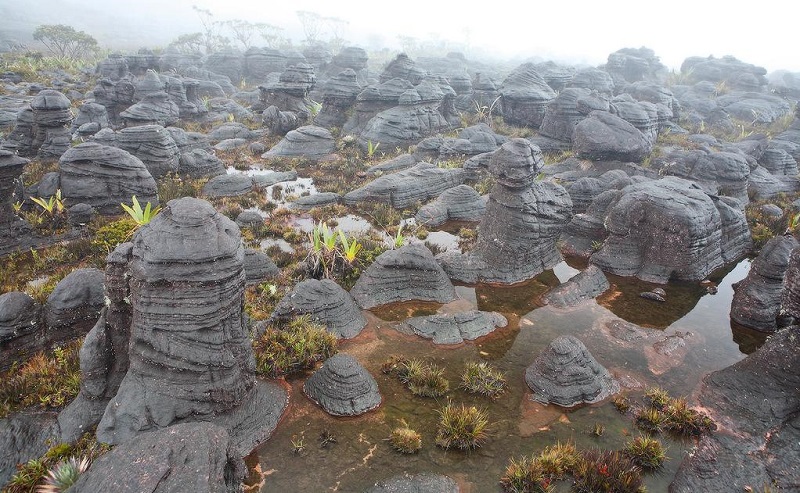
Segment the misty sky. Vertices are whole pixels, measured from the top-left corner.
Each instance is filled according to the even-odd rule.
[[[485,2],[447,2],[439,0],[404,0],[396,2],[309,0],[138,0],[134,2],[105,0],[0,0],[27,9],[41,2],[72,6],[79,5],[93,15],[127,23],[150,22],[164,34],[152,39],[160,45],[180,34],[200,30],[199,18],[190,7],[194,4],[210,10],[218,20],[243,19],[253,22],[266,22],[284,27],[286,34],[300,41],[301,31],[296,11],[305,10],[350,21],[343,37],[351,43],[368,48],[379,45],[399,49],[397,34],[416,37],[420,40],[447,39],[468,47],[466,54],[471,50],[504,58],[532,56],[572,63],[599,64],[605,62],[608,54],[621,48],[645,46],[654,50],[667,66],[677,68],[687,56],[732,55],[743,61],[763,66],[769,70],[785,69],[800,72],[800,55],[796,50],[797,16],[787,10],[789,4],[772,0],[753,1],[744,9],[741,3],[697,0],[679,0],[652,2],[637,0],[552,1],[548,2],[496,0]],[[101,40],[113,45],[113,39],[87,30]],[[79,16],[71,24],[83,29]]]

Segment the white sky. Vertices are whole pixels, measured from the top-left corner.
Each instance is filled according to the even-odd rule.
[[[344,38],[353,44],[369,48],[370,40],[398,50],[397,35],[402,34],[423,40],[438,37],[464,43],[468,32],[471,46],[502,58],[536,56],[557,61],[597,65],[605,62],[608,54],[621,48],[645,46],[652,49],[668,67],[677,68],[687,56],[732,55],[743,61],[765,67],[770,71],[780,69],[800,72],[797,8],[793,2],[772,0],[741,2],[710,0],[674,0],[658,1],[636,0],[549,0],[545,2],[533,0],[448,1],[444,0],[355,1],[346,0],[48,0],[56,3],[70,2],[115,18],[143,19],[171,31],[176,23],[174,36],[200,29],[198,17],[191,8],[192,4],[211,10],[218,20],[239,19],[281,25],[299,43],[300,24],[295,11],[305,10],[350,21]],[[0,0],[27,4],[29,0]]]

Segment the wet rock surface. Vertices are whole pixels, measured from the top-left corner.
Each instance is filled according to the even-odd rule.
[[[263,158],[286,157],[301,157],[311,159],[318,159],[328,155],[335,151],[335,142],[333,137],[327,129],[315,126],[304,126],[289,132],[281,141],[268,151],[262,155]]]
[[[573,148],[578,157],[594,160],[615,160],[640,162],[651,152],[652,146],[638,129],[618,116],[602,111],[593,111],[575,126]]]
[[[456,299],[455,289],[445,273],[436,261],[428,248],[420,244],[410,244],[395,250],[390,250],[380,255],[362,274],[350,292],[358,305],[365,309],[372,308],[389,303],[414,300],[446,303]]]
[[[607,290],[610,286],[603,272],[597,266],[591,265],[584,270],[580,272],[564,283],[558,286],[546,294],[543,299],[546,303],[559,308],[563,308],[577,305],[589,299],[595,298]]]
[[[365,326],[367,322],[351,295],[335,282],[329,279],[318,280],[314,279],[307,279],[297,284],[291,293],[287,294],[278,304],[270,317],[270,321],[287,321],[295,317],[303,315],[310,315],[311,319],[324,325],[328,330],[339,338],[349,339],[358,335]]]
[[[486,312],[474,310],[466,312],[408,318],[405,322],[415,334],[431,340],[436,344],[458,344],[468,340],[473,340],[491,333],[496,329],[506,326],[507,320],[497,312]]]
[[[556,404],[566,407],[571,407],[578,404],[598,402],[619,391],[619,385],[607,370],[596,361],[582,342],[573,336],[562,336],[552,341],[549,345],[525,371],[525,381],[533,393],[532,399],[548,404]]]
[[[354,416],[362,414],[378,407],[382,400],[375,380],[365,368],[352,356],[340,353],[326,360],[323,364],[305,383],[303,387],[304,393],[328,413],[335,416]]]
[[[458,493],[461,491],[456,482],[452,479],[446,476],[431,473],[405,474],[397,476],[378,482],[364,493]]]

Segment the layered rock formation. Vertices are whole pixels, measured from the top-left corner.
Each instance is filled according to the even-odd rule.
[[[751,268],[746,278],[734,285],[734,294],[730,313],[731,319],[741,325],[765,332],[774,332],[777,328],[777,319],[780,312],[784,286],[784,278],[789,264],[791,252],[800,245],[796,239],[790,235],[776,236],[768,241],[752,264]]]
[[[597,266],[591,265],[564,283],[553,289],[545,295],[543,299],[546,303],[559,308],[563,308],[577,305],[588,299],[595,298],[607,290],[610,286],[608,281],[602,271]]]
[[[88,142],[68,149],[59,161],[59,167],[62,195],[67,204],[85,203],[91,205],[102,214],[117,214],[121,212],[120,202],[129,203],[134,194],[142,205],[150,201],[154,206],[158,204],[157,187],[154,179],[140,159],[121,149],[92,142]]]
[[[200,199],[182,198],[170,202],[155,219],[138,231],[134,238],[129,269],[130,281],[130,302],[133,307],[128,370],[117,393],[107,407],[97,430],[98,440],[113,444],[125,442],[142,432],[166,427],[175,423],[190,421],[210,421],[225,427],[232,436],[233,448],[243,456],[272,433],[286,404],[286,392],[275,384],[256,381],[254,375],[255,363],[242,312],[245,277],[243,266],[244,251],[237,225]]]
[[[436,227],[450,220],[461,221],[480,221],[486,207],[486,200],[480,196],[476,190],[467,185],[459,185],[445,191],[434,200],[420,208],[415,217],[418,224],[430,227]]]
[[[30,225],[17,216],[13,209],[13,203],[23,199],[15,196],[16,182],[21,175],[25,166],[29,161],[16,155],[8,150],[0,149],[0,255],[4,255],[15,249],[24,245],[24,235],[30,231]]]
[[[470,311],[447,315],[435,315],[409,318],[404,322],[418,335],[431,340],[436,344],[458,344],[468,340],[473,340],[491,333],[497,328],[506,326],[507,320],[497,312],[486,312],[473,310]]]
[[[398,249],[384,252],[363,272],[350,292],[358,305],[365,309],[371,308],[389,303],[414,300],[446,303],[456,299],[455,289],[445,273],[436,261],[428,248],[420,244],[410,244]]]
[[[329,130],[317,126],[309,125],[298,128],[287,133],[285,137],[277,144],[261,156],[264,158],[295,157],[301,157],[309,159],[320,159],[334,152],[335,150],[335,140]]]
[[[378,389],[377,383],[370,373],[353,357],[345,354],[339,353],[326,360],[321,367],[305,382],[303,389],[306,395],[328,413],[335,416],[356,416],[377,408],[380,404],[382,399]]]
[[[604,367],[597,362],[582,342],[573,336],[561,336],[554,340],[525,371],[525,380],[528,386],[533,392],[533,399],[546,404],[555,404],[566,407],[571,407],[578,404],[599,402],[619,391],[619,384]]]
[[[575,126],[573,149],[579,157],[592,160],[614,160],[639,162],[651,152],[653,146],[636,127],[618,116],[602,111],[593,111]]]
[[[362,187],[347,193],[344,198],[346,204],[351,205],[361,202],[372,201],[388,203],[396,208],[403,208],[408,207],[418,201],[426,201],[438,196],[444,191],[462,184],[466,178],[467,172],[460,168],[452,169],[443,169],[429,163],[419,163],[411,168],[394,173],[381,176]]]
[[[673,150],[666,156],[658,161],[664,164],[659,168],[663,174],[682,177],[699,184],[710,193],[725,195],[736,198],[745,206],[748,201],[748,180],[750,173],[750,168],[746,157],[738,153],[697,149],[699,150]]]
[[[36,334],[42,328],[39,324],[40,306],[28,294],[16,291],[0,294],[0,371],[7,371],[15,361],[26,359],[41,348]]]
[[[446,252],[437,258],[451,278],[464,282],[472,283],[484,281],[510,284],[530,279],[555,265],[561,258],[555,244],[563,227],[571,217],[571,201],[564,187],[548,182],[540,182],[535,179],[543,164],[541,151],[524,139],[512,139],[494,153],[489,164],[489,170],[495,178],[496,183],[489,197],[484,216],[478,229],[479,233],[475,247],[469,253]]]
[[[507,124],[539,128],[542,122],[547,104],[557,96],[555,92],[536,70],[536,65],[532,63],[524,63],[513,71],[503,82],[501,87],[503,119]]]
[[[178,171],[180,164],[180,152],[170,132],[160,125],[141,125],[123,129],[116,133],[109,130],[101,132],[95,136],[95,140],[102,144],[120,148],[139,158],[153,177],[158,178],[168,173]]]
[[[365,326],[367,322],[351,295],[335,282],[329,279],[318,280],[314,279],[307,279],[297,284],[291,293],[287,294],[278,304],[270,317],[270,321],[287,321],[295,317],[303,315],[309,315],[313,321],[319,322],[339,338],[349,339],[358,335]]]

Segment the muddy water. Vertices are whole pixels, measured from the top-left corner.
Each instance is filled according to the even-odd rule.
[[[272,438],[253,453],[251,467],[258,463],[261,472],[254,490],[291,492],[316,491],[362,492],[377,481],[405,472],[434,472],[448,475],[460,483],[462,492],[501,492],[498,481],[511,457],[534,453],[557,441],[573,440],[580,448],[618,448],[637,433],[631,417],[622,415],[608,402],[568,409],[531,402],[523,377],[524,370],[553,338],[568,333],[580,338],[596,358],[617,376],[632,401],[640,401],[644,388],[659,384],[676,396],[690,396],[704,374],[733,364],[764,341],[761,337],[731,326],[728,314],[732,297],[731,284],[745,277],[750,265],[746,260],[710,278],[718,284],[717,294],[709,294],[697,283],[671,284],[666,287],[668,302],[663,304],[640,298],[637,293],[651,289],[654,285],[608,276],[613,288],[599,299],[569,310],[541,306],[540,296],[575,273],[580,264],[563,264],[527,283],[511,287],[457,286],[460,299],[447,305],[406,303],[389,306],[368,314],[369,324],[360,336],[339,346],[341,351],[355,356],[376,378],[384,401],[379,409],[357,418],[334,418],[326,415],[302,394],[303,376],[289,380],[292,390],[289,409]],[[476,308],[502,312],[509,320],[509,325],[478,341],[454,347],[437,347],[428,341],[400,333],[395,328],[399,321],[409,316]],[[484,446],[472,452],[446,451],[435,445],[437,412],[448,400],[475,405],[488,411],[492,433]],[[438,399],[415,397],[392,376],[381,373],[380,366],[390,355],[421,358],[444,367],[452,389],[446,397]],[[506,373],[509,390],[496,401],[470,395],[457,388],[464,362],[487,360]],[[670,457],[661,473],[645,475],[648,492],[664,492],[692,443],[663,438]],[[385,439],[402,418],[423,436],[423,449],[411,457],[394,452]],[[620,317],[643,326],[646,333],[630,343],[612,337],[605,323]],[[684,344],[665,356],[654,349],[659,343],[679,336]],[[606,428],[600,438],[588,432],[597,422]],[[323,443],[322,435],[332,434],[336,443]],[[568,491],[569,483],[563,482],[557,491]]]

